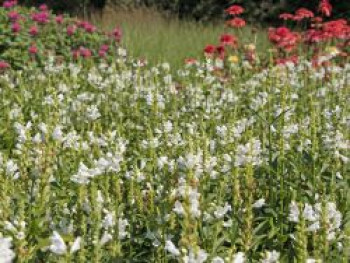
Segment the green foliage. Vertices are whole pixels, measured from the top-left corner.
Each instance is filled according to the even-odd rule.
[[[247,10],[248,18],[253,21],[266,22],[272,22],[278,19],[279,12],[292,12],[301,7],[305,7],[315,12],[317,11],[319,0],[312,0],[308,1],[298,0],[293,1],[281,0],[261,0],[257,1],[253,0],[169,0],[165,1],[161,0],[83,0],[57,1],[51,0],[47,1],[39,0],[22,0],[28,4],[37,4],[45,2],[56,10],[63,11],[75,12],[83,10],[84,5],[88,8],[98,8],[106,5],[127,7],[154,6],[182,17],[190,17],[199,20],[207,20],[224,16],[224,9],[233,4],[240,4]],[[331,0],[333,8],[334,17],[350,17],[350,1],[338,0]]]

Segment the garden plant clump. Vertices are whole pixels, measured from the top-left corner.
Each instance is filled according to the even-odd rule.
[[[14,0],[5,2],[0,12],[1,29],[0,62],[0,262],[182,262],[186,263],[297,262],[349,262],[350,256],[350,66],[347,56],[350,30],[347,20],[312,21],[313,27],[302,32],[284,27],[269,30],[269,37],[274,46],[266,60],[260,58],[253,43],[240,43],[238,37],[227,32],[221,36],[219,46],[212,45],[205,47],[205,59],[190,59],[174,76],[168,63],[148,67],[143,61],[128,57],[119,43],[121,35],[119,30],[109,33],[98,32],[93,25],[66,17],[54,16],[42,5],[39,11],[18,7]],[[232,17],[227,24],[239,28],[244,25],[239,15],[245,10],[237,5],[226,10]],[[321,1],[320,10],[326,20],[331,11],[329,1]],[[312,20],[311,14],[304,10],[289,16],[295,21],[298,14]],[[327,30],[332,22],[334,30]]]

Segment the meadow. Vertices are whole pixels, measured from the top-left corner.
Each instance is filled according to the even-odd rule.
[[[243,7],[234,5],[224,10],[230,19],[212,27],[188,22],[168,22],[162,17],[154,18],[156,31],[145,22],[147,14],[124,17],[120,14],[117,28],[109,24],[110,18],[95,19],[97,25],[68,16],[54,14],[44,5],[32,9],[18,6],[15,0],[6,0],[0,11],[0,262],[173,262],[191,263],[298,262],[307,263],[350,262],[350,77],[349,50],[350,26],[346,19],[332,20],[330,1],[322,0],[315,10],[300,9],[292,14],[281,14],[281,26],[264,31],[251,29],[240,16],[244,11]]]

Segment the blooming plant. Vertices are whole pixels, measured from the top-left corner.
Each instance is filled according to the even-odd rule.
[[[315,35],[322,31],[327,38],[316,43],[305,38],[307,34],[284,27],[269,30],[269,35],[277,50],[264,67],[259,59],[254,43],[243,45],[238,37],[228,32],[221,36],[219,45],[206,46],[206,60],[188,59],[186,65],[172,76],[170,64],[165,63],[153,66],[127,56],[125,50],[118,46],[122,35],[119,29],[104,35],[90,23],[75,21],[65,16],[54,16],[44,5],[37,11],[16,6],[16,1],[5,1],[0,16],[5,35],[0,54],[0,194],[0,262],[182,262],[186,263],[301,262],[350,262],[350,186],[350,65],[346,59],[339,59],[348,39],[348,24],[342,20],[324,22],[315,20]],[[237,20],[244,10],[235,6],[226,11]],[[307,20],[314,18],[308,10],[298,10],[295,15]],[[327,15],[330,7],[319,8]],[[313,43],[301,47],[305,41]]]

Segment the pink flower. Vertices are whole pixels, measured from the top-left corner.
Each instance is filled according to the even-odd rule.
[[[106,54],[106,51],[102,50],[99,50],[99,53],[98,53],[101,58],[102,56],[102,58],[106,56],[107,52]]]
[[[17,6],[17,0],[9,0],[11,1],[6,1],[3,3],[3,7],[6,9],[9,9],[15,6],[16,4]]]
[[[8,16],[8,17],[12,22],[16,22],[20,17],[19,13],[15,11],[10,11],[7,16]]]
[[[82,47],[81,46],[79,51],[81,56],[85,58],[88,58],[92,56],[92,53],[90,49]]]
[[[84,27],[84,28],[87,33],[91,33],[95,32],[96,28],[95,26],[89,23],[86,23]]]
[[[44,11],[48,11],[48,6],[46,4],[42,4],[39,6],[39,10]]]
[[[0,70],[4,70],[10,68],[10,66],[7,62],[3,61],[0,60]]]
[[[80,53],[79,50],[73,50],[72,55],[73,55],[73,59],[75,59],[75,60],[79,58],[80,57]]]
[[[67,32],[68,36],[72,36],[75,32],[76,30],[76,26],[75,25],[71,25],[67,27]]]
[[[109,50],[109,46],[105,44],[106,45],[102,45],[100,49],[101,50],[107,52]]]
[[[121,28],[117,27],[116,27],[112,33],[112,35],[114,38],[116,42],[120,42],[122,37],[122,32]]]
[[[20,32],[21,28],[20,24],[19,24],[16,22],[12,24],[11,29],[13,33],[17,33]]]
[[[32,36],[36,36],[37,35],[39,31],[37,26],[31,26],[31,28],[29,30],[29,34]]]
[[[33,21],[37,22],[41,24],[47,24],[49,21],[49,13],[46,11],[42,11],[38,13],[33,13],[31,17]]]
[[[55,17],[55,22],[58,24],[62,24],[64,21],[63,15],[59,15]]]
[[[31,55],[36,55],[38,52],[38,50],[36,46],[35,45],[31,45],[28,50]]]

